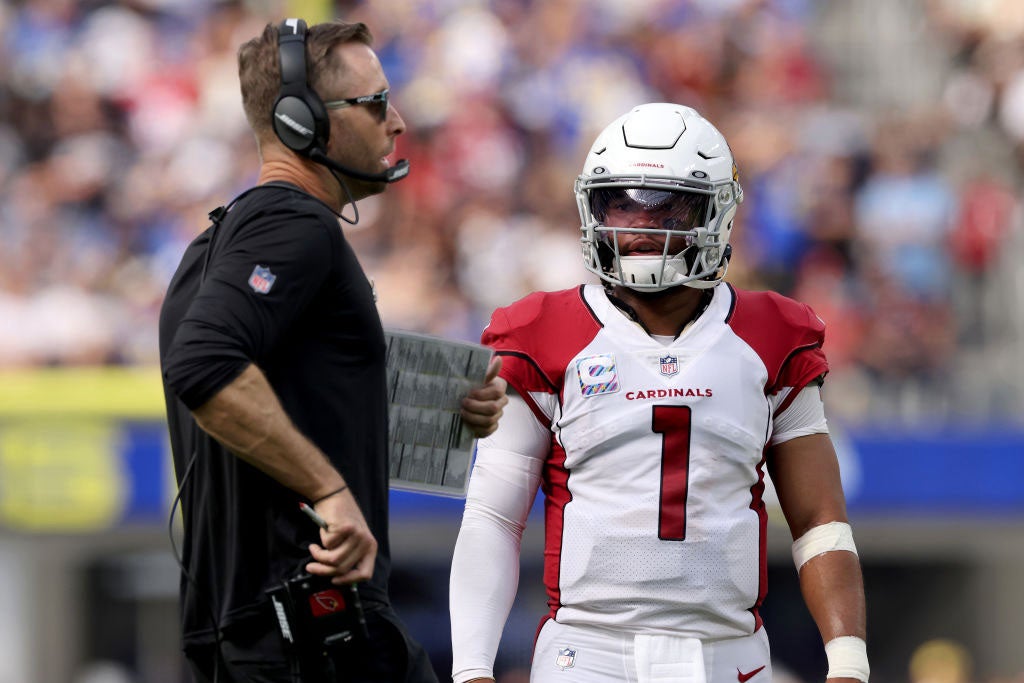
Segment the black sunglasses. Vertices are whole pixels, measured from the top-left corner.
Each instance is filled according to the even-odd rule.
[[[389,89],[385,89],[375,94],[357,97],[327,101],[323,103],[325,108],[330,109],[341,109],[353,106],[362,105],[369,105],[377,107],[376,112],[378,118],[382,123],[386,118],[389,105]]]

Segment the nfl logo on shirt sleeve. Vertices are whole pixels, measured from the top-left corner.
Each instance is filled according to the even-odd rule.
[[[260,294],[268,294],[276,279],[276,275],[272,274],[269,268],[264,266],[256,265],[248,280],[248,284],[253,291]]]

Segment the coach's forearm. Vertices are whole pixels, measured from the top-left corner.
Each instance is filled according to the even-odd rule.
[[[262,372],[254,365],[249,365],[239,376],[192,413],[199,426],[238,456],[261,470],[282,484],[309,499],[315,500],[345,484],[344,480],[322,452],[294,426]]]

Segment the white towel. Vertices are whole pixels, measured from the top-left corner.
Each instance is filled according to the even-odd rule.
[[[706,683],[702,646],[699,639],[675,636],[659,635],[638,635],[634,638],[635,660],[639,683]]]

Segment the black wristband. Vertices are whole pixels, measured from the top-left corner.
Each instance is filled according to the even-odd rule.
[[[316,505],[324,500],[340,493],[344,491],[348,488],[347,485],[344,485],[339,488],[323,496],[312,501],[313,505]]]

